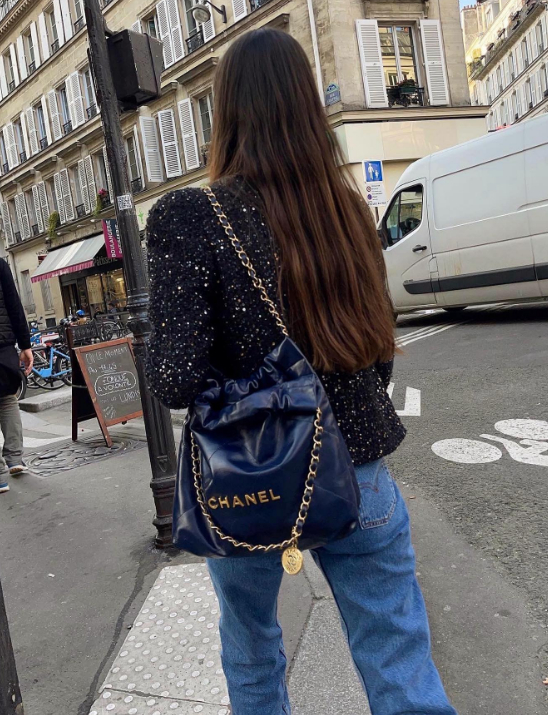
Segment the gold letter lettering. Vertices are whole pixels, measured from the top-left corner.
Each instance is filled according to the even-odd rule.
[[[229,500],[228,497],[223,497],[225,498],[219,498],[219,504],[221,508],[224,508],[225,506],[228,508],[230,508]]]
[[[282,499],[281,498],[280,496],[275,496],[272,489],[269,490],[271,500],[273,501],[278,500]]]
[[[269,501],[266,491],[261,491],[259,492],[258,493],[259,501],[262,503],[266,503]]]
[[[255,506],[257,503],[257,499],[255,494],[251,494],[251,495],[246,494],[245,496],[246,504],[247,506],[251,504],[252,502]]]
[[[216,497],[213,497],[208,500],[208,506],[212,509],[217,509],[218,507],[217,501]]]
[[[244,504],[238,496],[237,495],[233,497],[233,502],[232,506],[234,507],[239,506],[244,506]]]

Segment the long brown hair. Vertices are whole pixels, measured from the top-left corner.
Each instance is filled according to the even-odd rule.
[[[211,181],[240,176],[258,191],[262,201],[265,217],[279,249],[279,294],[286,297],[285,309],[290,334],[309,356],[315,368],[325,372],[337,369],[352,373],[377,361],[390,360],[395,348],[392,312],[386,293],[382,250],[371,214],[349,175],[341,167],[344,163],[337,140],[328,123],[306,54],[298,42],[285,32],[260,28],[245,34],[229,48],[217,70],[210,172]]]

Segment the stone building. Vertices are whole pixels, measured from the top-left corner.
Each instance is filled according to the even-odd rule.
[[[494,130],[538,115],[548,111],[548,15],[547,4],[541,0],[487,0],[463,9],[463,22],[470,93],[473,105],[491,105],[487,120],[489,129]]]
[[[128,28],[163,40],[165,65],[160,99],[122,116],[127,165],[141,230],[151,206],[165,191],[206,181],[207,156],[213,118],[212,82],[215,68],[227,46],[245,31],[265,25],[289,32],[301,42],[310,59],[329,118],[341,142],[349,165],[364,190],[363,160],[383,160],[388,193],[408,164],[426,154],[484,134],[486,108],[470,105],[458,0],[392,2],[385,0],[226,0],[226,17],[213,9],[210,21],[197,26],[191,11],[193,0],[102,0],[105,21],[112,32]],[[112,194],[100,120],[87,58],[87,38],[82,0],[9,0],[0,19],[0,203],[3,237],[29,318],[53,324],[71,309],[82,308],[90,313],[126,305],[121,256],[107,255],[101,221],[113,217]]]

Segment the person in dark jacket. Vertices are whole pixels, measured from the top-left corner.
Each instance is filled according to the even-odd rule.
[[[18,475],[28,470],[23,460],[23,434],[20,414],[16,394],[21,379],[20,362],[24,364],[26,375],[32,370],[33,359],[29,329],[23,307],[20,300],[11,271],[6,261],[0,257],[0,426],[4,439],[4,443],[0,460],[0,493],[9,491],[8,475]],[[16,348],[16,343],[21,351],[19,356]]]
[[[245,34],[231,45],[217,69],[212,145],[208,166],[214,192],[234,232],[216,216],[204,191],[191,188],[167,194],[152,208],[147,225],[153,331],[149,347],[148,374],[152,390],[168,407],[190,409],[215,369],[229,379],[248,378],[281,340],[280,326],[257,287],[259,278],[292,338],[306,356],[323,383],[355,467],[361,494],[359,528],[349,536],[312,550],[312,556],[331,585],[355,663],[375,715],[457,715],[445,693],[431,656],[427,615],[416,575],[407,508],[383,458],[397,448],[406,433],[387,394],[395,348],[394,328],[381,248],[370,211],[351,179],[341,167],[345,164],[321,103],[306,53],[288,33],[265,28]],[[208,559],[208,567],[220,604],[222,659],[233,715],[282,715],[291,712],[285,680],[286,661],[276,604],[283,573],[280,549],[233,557]],[[271,518],[267,502],[254,507],[252,500],[247,508],[260,508],[264,520]],[[249,276],[242,250],[257,272]],[[318,711],[337,709],[336,705],[318,703]],[[214,525],[216,512],[208,512]]]

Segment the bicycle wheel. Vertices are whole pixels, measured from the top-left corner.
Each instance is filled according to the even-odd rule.
[[[59,374],[58,379],[62,381],[65,385],[72,386],[72,373],[71,364],[69,358],[63,355],[57,355],[55,363],[55,373]]]
[[[33,368],[29,376],[36,387],[48,390],[54,390],[60,388],[63,384],[62,380],[56,379],[53,375],[49,375],[50,370],[49,355],[47,350],[34,350],[34,363]]]
[[[27,378],[23,371],[21,371],[21,381],[18,389],[16,393],[17,400],[21,400],[25,398],[27,387]]]

